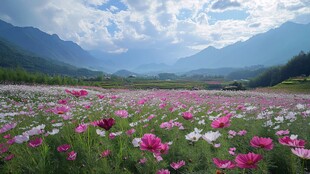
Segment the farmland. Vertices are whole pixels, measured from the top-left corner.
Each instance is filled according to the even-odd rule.
[[[310,170],[310,156],[309,147],[310,135],[310,95],[268,93],[248,91],[164,90],[142,90],[104,89],[97,87],[30,86],[17,85],[0,85],[0,161],[0,173],[135,173],[253,173],[257,174],[266,173],[303,173]]]

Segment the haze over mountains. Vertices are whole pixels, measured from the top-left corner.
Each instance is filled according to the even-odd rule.
[[[162,72],[182,72],[199,69],[209,69],[229,67],[234,68],[239,68],[247,66],[260,65],[268,66],[287,63],[285,62],[291,58],[302,50],[306,52],[310,51],[310,24],[298,24],[290,22],[285,23],[280,27],[255,36],[243,42],[238,42],[221,49],[217,49],[213,47],[209,47],[192,56],[181,58],[172,65],[168,65],[161,63],[162,59],[159,55],[168,54],[164,52],[158,53],[155,47],[154,49],[129,50],[125,53],[121,54],[104,53],[99,51],[93,50],[89,52],[84,50],[74,42],[61,40],[56,34],[50,35],[38,29],[31,27],[17,27],[0,20],[0,36],[11,43],[38,56],[48,59],[67,63],[79,67],[84,67],[112,73],[118,70],[125,69],[139,73]],[[173,47],[168,49],[174,49]]]

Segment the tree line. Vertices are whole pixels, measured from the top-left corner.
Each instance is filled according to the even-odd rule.
[[[285,65],[281,66],[275,66],[268,69],[255,78],[249,81],[249,87],[262,87],[273,86],[279,83],[292,77],[301,76],[301,75],[308,76],[310,75],[310,52],[306,54],[302,50],[298,55],[294,57],[290,60]]]

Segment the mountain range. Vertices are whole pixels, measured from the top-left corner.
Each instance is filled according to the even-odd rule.
[[[221,49],[217,49],[213,47],[209,47],[192,56],[179,59],[174,65],[175,71],[196,69],[201,68],[210,68],[233,67],[240,67],[257,65],[272,66],[272,65],[285,64],[288,60],[301,51],[306,51],[307,53],[310,49],[310,24],[305,25],[288,22],[278,28],[270,30],[265,33],[259,34],[243,42],[239,42],[225,47]]]
[[[191,56],[180,58],[175,57],[176,62],[170,66],[163,63],[165,57],[176,56],[173,52],[176,52],[176,48],[172,46],[167,47],[164,52],[159,51],[158,48],[148,48],[130,49],[125,53],[121,53],[117,54],[107,53],[97,50],[86,51],[77,44],[71,41],[65,41],[61,39],[55,34],[50,35],[34,27],[20,27],[14,26],[6,22],[0,20],[0,36],[9,43],[37,57],[43,58],[52,62],[61,62],[75,66],[96,70],[104,71],[112,73],[124,69],[141,74],[153,74],[165,72],[182,73],[190,71],[191,74],[195,72],[203,72],[208,75],[208,71],[216,72],[222,68],[231,68],[233,69],[256,65],[271,66],[285,63],[292,57],[297,54],[302,50],[306,52],[310,51],[310,24],[298,24],[290,22],[285,23],[279,27],[257,35],[243,42],[238,42],[220,49],[215,48],[211,46]]]

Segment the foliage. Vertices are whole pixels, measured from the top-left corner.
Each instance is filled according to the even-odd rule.
[[[260,75],[249,82],[249,86],[252,87],[260,87],[273,86],[281,82],[290,78],[290,77],[294,77],[298,76],[303,75],[307,76],[310,75],[310,52],[306,54],[302,52],[297,56],[293,58],[286,64],[285,65],[276,67],[272,67],[268,69]]]

